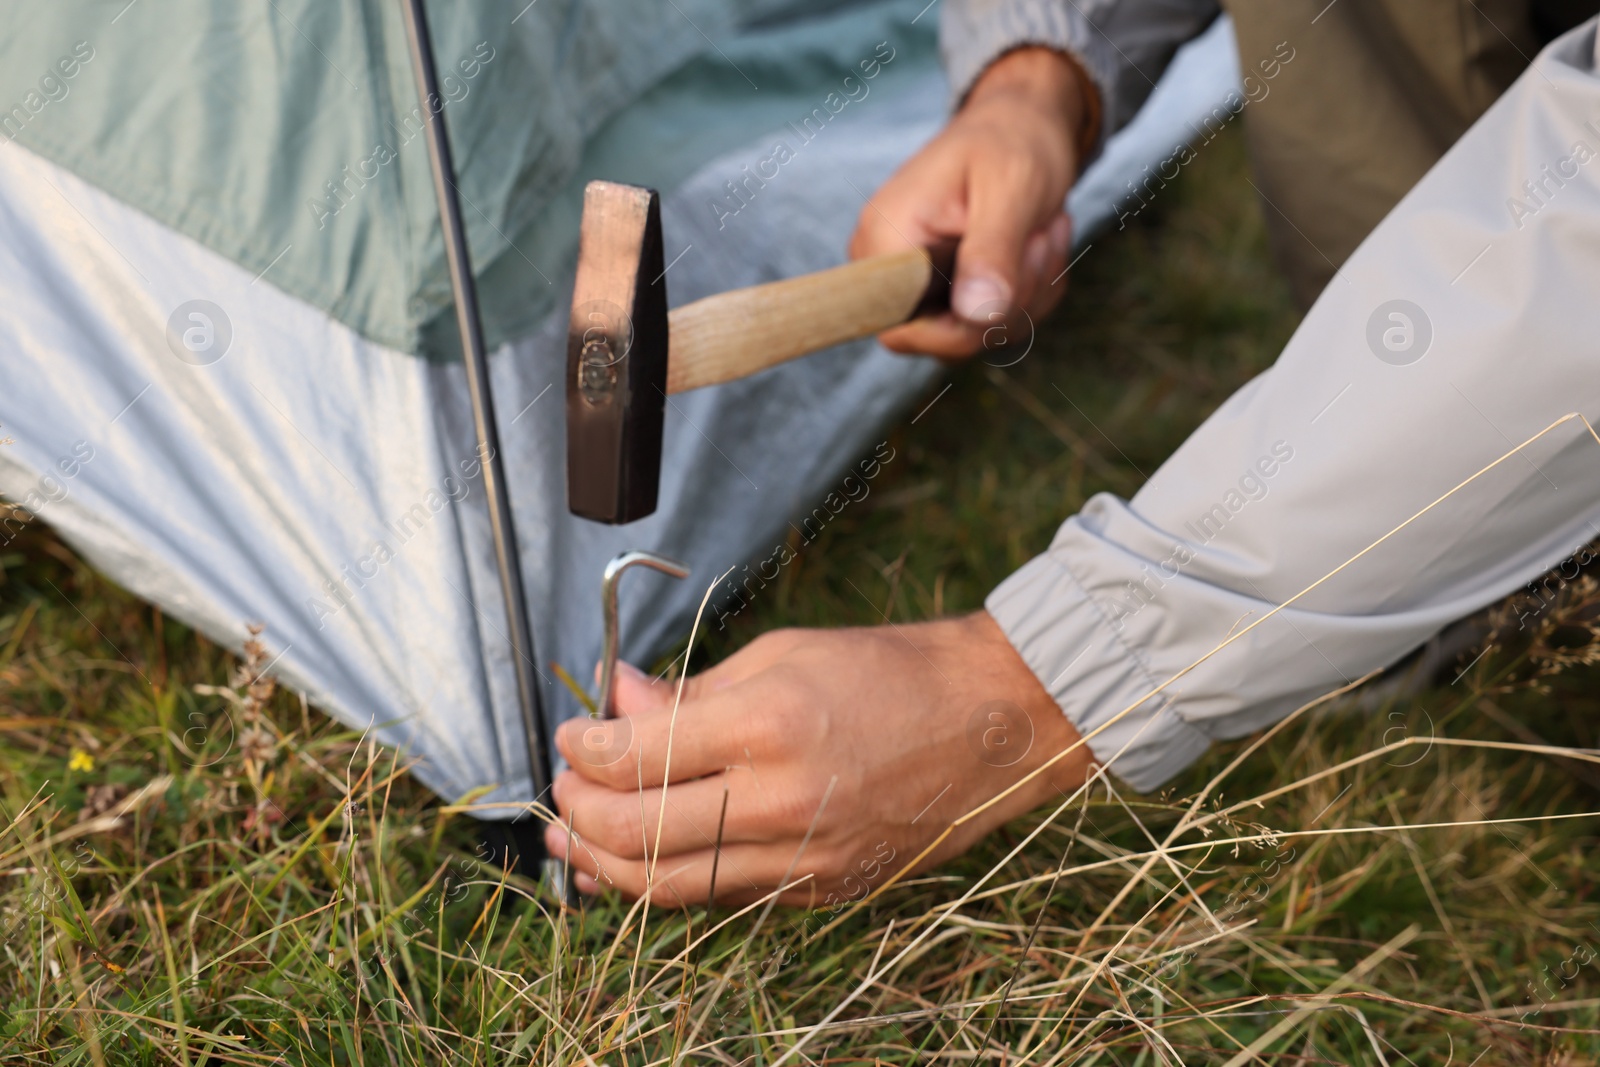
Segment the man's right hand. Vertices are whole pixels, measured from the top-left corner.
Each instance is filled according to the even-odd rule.
[[[971,356],[984,347],[985,333],[1001,323],[1016,325],[1022,312],[1034,320],[1046,314],[1061,296],[1072,227],[1061,206],[1079,168],[1078,143],[1091,110],[1083,94],[1094,91],[1073,60],[1049,48],[1029,46],[1005,54],[981,75],[948,125],[879,189],[863,210],[850,245],[850,256],[857,258],[960,239],[949,313],[896,327],[879,336],[890,350],[955,358]]]

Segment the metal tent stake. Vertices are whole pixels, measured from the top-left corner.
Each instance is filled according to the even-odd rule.
[[[500,584],[506,610],[520,710],[527,742],[533,797],[548,797],[552,771],[539,692],[534,681],[536,654],[528,614],[513,517],[507,493],[479,307],[458,194],[426,14],[422,0],[401,0],[414,72],[424,117],[424,133],[438,204],[455,305]],[[559,894],[568,896],[564,861],[544,857],[544,873]]]
[[[602,604],[604,628],[599,693],[596,705],[596,714],[603,719],[615,718],[614,695],[615,672],[620,643],[620,628],[618,610],[618,585],[623,572],[636,565],[644,565],[679,579],[687,577],[690,572],[686,564],[642,550],[635,550],[620,554],[610,561],[604,571],[602,581]]]

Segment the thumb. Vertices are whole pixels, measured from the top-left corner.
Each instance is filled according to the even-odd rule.
[[[621,760],[632,747],[635,731],[631,719],[671,709],[673,690],[668,683],[659,683],[629,663],[618,659],[615,668],[612,703],[618,719],[597,721],[581,714],[560,723],[555,731],[555,745],[572,768],[580,774],[593,775]],[[596,662],[594,675],[597,685],[601,675],[601,664]]]
[[[678,699],[679,681],[653,678],[627,662],[619,660],[616,667],[614,703],[618,715],[627,717],[671,711]],[[690,676],[682,682],[682,703],[686,705],[701,697],[704,687],[703,676]]]
[[[970,178],[967,224],[957,254],[956,272],[951,297],[951,308],[958,316],[972,323],[987,324],[1009,315],[1018,305],[1024,254],[1028,238],[1048,215],[1059,210],[1059,204],[1043,205],[1044,183],[1031,167],[996,163],[974,167]]]
[[[670,709],[674,699],[676,686],[663,680],[654,679],[630,663],[619,659],[616,664],[613,685],[613,704],[618,716],[632,716]]]

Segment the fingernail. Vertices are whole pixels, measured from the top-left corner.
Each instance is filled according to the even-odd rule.
[[[550,856],[558,858],[566,856],[568,835],[559,825],[551,824],[544,833],[544,840],[547,851]]]
[[[990,276],[981,275],[974,277],[963,277],[956,284],[952,294],[951,307],[956,314],[971,322],[986,322],[991,314],[997,312],[1004,314],[1010,307],[1011,293],[1009,285],[998,279]]]
[[[1069,250],[1071,234],[1071,219],[1065,215],[1061,215],[1052,221],[1048,229],[1049,239],[1053,249],[1058,255],[1063,255]]]
[[[573,872],[573,883],[576,889],[584,895],[591,896],[598,894],[600,888],[598,882],[590,876],[581,872]]]
[[[644,672],[630,663],[619,660],[616,666],[616,671],[619,676],[626,676],[635,680],[648,680]]]

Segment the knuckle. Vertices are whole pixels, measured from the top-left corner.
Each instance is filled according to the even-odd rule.
[[[783,669],[780,673],[780,686],[765,704],[762,714],[762,728],[769,732],[768,743],[782,746],[785,751],[800,752],[814,751],[827,739],[831,722],[831,701],[813,690],[814,678],[808,670],[796,669]]]
[[[770,705],[753,710],[740,718],[734,731],[736,744],[756,752],[766,753],[772,751],[774,747],[782,744],[784,733],[774,709]]]
[[[642,847],[641,823],[638,815],[628,810],[626,805],[617,805],[602,810],[597,817],[591,817],[590,837],[600,846],[614,855],[627,859],[640,859]]]
[[[585,835],[573,834],[568,840],[567,845],[560,858],[567,859],[574,868],[597,878],[604,865]]]
[[[738,741],[753,751],[782,756],[787,761],[803,759],[805,753],[815,752],[823,716],[807,697],[805,687],[807,680],[801,673],[781,669],[774,672],[774,685],[760,705],[739,720]]]
[[[683,711],[713,691],[714,678],[708,671],[683,678],[681,682],[681,698],[679,694],[679,682],[663,682],[665,696],[664,707],[669,710],[676,705]]]
[[[818,850],[807,866],[819,884],[831,887],[849,872],[849,861],[847,852],[841,845],[835,844]]]
[[[635,784],[634,760],[623,759],[586,769],[585,776],[611,790],[624,791]]]
[[[627,739],[627,747],[621,752],[606,752],[602,763],[596,770],[595,779],[611,790],[629,793],[637,792],[642,771],[647,777],[652,763],[651,757],[655,739],[644,736],[646,731],[636,730]]]
[[[763,653],[773,656],[783,656],[793,651],[804,639],[805,631],[798,628],[781,628],[768,631],[760,635],[750,643],[752,649],[759,648]]]
[[[596,878],[601,885],[611,888],[631,899],[636,899],[643,894],[646,882],[642,868],[639,864],[626,862],[613,862],[600,865]]]
[[[771,831],[778,831],[788,834],[802,834],[809,828],[820,805],[823,789],[806,786],[797,788],[783,787],[772,789],[765,800],[763,824]],[[826,857],[828,853],[825,849],[819,855]]]

